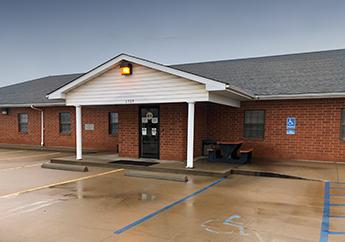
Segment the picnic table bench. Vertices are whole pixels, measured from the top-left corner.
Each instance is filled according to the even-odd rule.
[[[211,162],[224,162],[236,164],[243,164],[251,161],[253,149],[249,149],[243,150],[240,149],[243,143],[243,141],[217,141],[216,144],[215,148],[209,150],[208,156],[208,160]]]

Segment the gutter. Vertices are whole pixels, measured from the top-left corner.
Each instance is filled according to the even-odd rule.
[[[332,98],[344,98],[345,96],[345,92],[340,92],[338,93],[316,93],[296,94],[292,94],[272,95],[256,95],[255,98],[257,100],[282,100],[301,99],[313,99]]]
[[[41,109],[37,109],[39,108],[34,107],[34,105],[29,106],[31,107],[31,109],[38,111],[41,113],[41,144],[40,144],[42,148],[44,145],[44,111]]]

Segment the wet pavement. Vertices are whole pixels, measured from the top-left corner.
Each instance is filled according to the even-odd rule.
[[[16,155],[0,148],[0,241],[151,241],[299,241],[319,241],[323,211],[324,182],[301,180],[234,175],[226,179],[203,176],[189,176],[190,180],[186,183],[124,176],[124,170],[92,167],[87,173],[42,169],[37,165],[53,156],[53,152],[23,151]],[[332,229],[345,230],[344,226],[331,218],[330,225]],[[345,241],[345,235],[329,235],[329,241]],[[332,211],[342,215],[344,207],[336,207]],[[333,191],[341,195],[345,190],[340,189]],[[339,195],[334,202],[342,202]],[[14,193],[27,190],[32,191],[16,194]]]

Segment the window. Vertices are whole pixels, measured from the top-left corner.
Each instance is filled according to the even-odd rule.
[[[28,114],[24,113],[20,113],[19,115],[18,113],[18,121],[19,127],[18,125],[19,131],[19,132],[23,133],[27,133],[28,131]]]
[[[112,135],[113,135],[117,134],[118,130],[118,113],[112,112],[110,112],[109,115],[109,134]]]
[[[341,134],[341,139],[345,139],[345,109],[342,109],[341,112],[341,132],[340,136]]]
[[[69,134],[71,131],[71,116],[69,112],[63,112],[59,114],[59,120],[60,124],[59,125],[60,133],[65,134]]]
[[[247,138],[259,138],[263,139],[264,137],[264,128],[265,116],[265,112],[261,110],[254,110],[250,111],[245,111],[244,128],[244,137]]]

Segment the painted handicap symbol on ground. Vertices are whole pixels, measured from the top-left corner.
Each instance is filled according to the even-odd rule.
[[[252,237],[256,238],[259,242],[263,241],[259,234],[254,230],[249,228],[242,223],[240,222],[241,216],[235,214],[222,220],[220,219],[212,219],[208,220],[201,224],[201,227],[205,229],[208,232],[215,234],[230,235],[244,237]]]
[[[236,219],[240,219],[240,216],[238,215],[232,215],[234,216],[230,216],[230,217],[225,219],[223,223],[225,225],[233,226],[238,228],[240,232],[240,235],[247,235],[249,234],[245,233],[245,230],[242,223],[237,223],[232,220]]]
[[[208,232],[215,233],[220,234],[218,233],[231,234],[237,231],[233,230],[230,231],[223,231],[225,226],[217,226],[221,221],[217,219],[212,219],[203,223],[201,226],[207,230]],[[236,219],[240,219],[240,216],[238,215],[233,215],[227,218],[222,221],[222,225],[225,225],[230,226],[234,228],[237,228],[241,236],[242,235],[247,235],[247,233],[245,231],[243,224],[238,222],[234,221]],[[228,228],[225,230],[229,230],[229,228]],[[222,227],[223,227],[223,228],[219,228]]]

